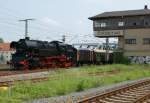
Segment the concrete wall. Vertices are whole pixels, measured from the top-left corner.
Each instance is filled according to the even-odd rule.
[[[144,43],[143,45],[143,39],[146,38],[150,38],[150,29],[127,29],[126,31],[125,29],[124,39],[126,39],[135,38],[136,40],[136,44],[124,44],[124,55],[127,56],[150,56],[150,44],[145,45]],[[120,41],[123,42],[125,41]]]

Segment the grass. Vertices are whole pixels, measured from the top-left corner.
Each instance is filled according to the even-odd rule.
[[[114,65],[94,66],[86,66],[78,68],[71,69],[65,70],[58,70],[50,73],[49,80],[47,81],[42,82],[38,83],[34,83],[30,82],[32,81],[15,83],[16,84],[7,90],[0,90],[0,103],[19,103],[23,101],[26,101],[39,98],[43,98],[56,96],[65,95],[74,92],[78,92],[86,90],[90,88],[100,87],[117,83],[124,81],[131,80],[135,80],[140,78],[149,77],[150,75],[150,65],[139,65],[133,64],[135,65],[130,65],[112,64]]]

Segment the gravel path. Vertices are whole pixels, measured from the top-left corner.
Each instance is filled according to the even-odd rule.
[[[143,80],[150,79],[150,77],[148,78],[147,78],[131,81],[127,81],[112,85],[113,86],[108,86],[96,88],[90,89],[89,90],[78,93],[74,93],[64,96],[55,97],[47,98],[39,99],[31,101],[25,102],[23,103],[75,103],[79,100],[85,98],[99,94],[101,94],[112,90],[112,89],[114,90],[122,87],[126,85],[130,85],[131,84],[136,83],[141,80]]]

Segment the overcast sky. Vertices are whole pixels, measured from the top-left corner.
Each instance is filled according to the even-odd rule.
[[[35,20],[30,22],[29,25],[29,36],[34,39],[47,40],[60,40],[62,35],[66,34],[67,38],[67,42],[95,42],[95,39],[91,39],[93,31],[92,30],[92,21],[88,20],[88,17],[90,17],[103,12],[109,11],[137,9],[143,9],[145,4],[146,5],[150,6],[150,0],[0,0],[0,37],[2,37],[5,41],[9,42],[13,40],[17,40],[24,37],[24,22],[20,22],[17,20],[29,18],[34,18]]]

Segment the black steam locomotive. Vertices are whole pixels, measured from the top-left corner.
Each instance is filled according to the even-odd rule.
[[[12,42],[10,46],[12,48],[16,49],[16,53],[12,55],[11,65],[15,68],[18,69],[25,69],[42,68],[64,68],[73,66],[76,62],[76,58],[77,50],[73,47],[71,45],[65,44],[61,42],[57,41],[47,42],[47,41],[29,40],[29,38],[25,38],[27,39],[21,39],[17,42]]]

